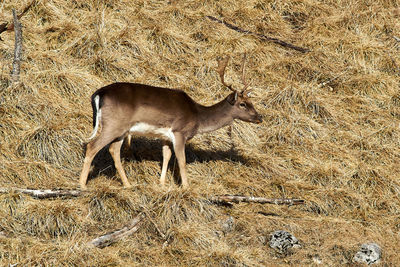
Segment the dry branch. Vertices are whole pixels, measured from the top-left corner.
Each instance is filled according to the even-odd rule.
[[[216,18],[212,16],[206,16],[209,20],[215,21],[221,24],[223,24],[227,27],[240,33],[248,34],[249,35],[253,35],[264,41],[269,41],[280,45],[284,47],[290,48],[300,52],[305,53],[310,51],[310,49],[297,46],[279,39],[272,37],[267,36],[263,34],[256,33],[248,30],[245,30],[227,22]]]
[[[10,24],[7,22],[0,24],[0,34],[5,31],[12,31],[14,28],[15,22],[14,22]],[[35,4],[36,0],[34,0],[29,4],[27,5],[19,15],[17,15],[18,20],[21,19],[22,16]]]
[[[132,220],[129,224],[118,230],[113,231],[99,237],[92,240],[89,244],[99,248],[103,248],[131,234],[132,234],[138,230],[140,226],[140,224],[145,216],[144,213],[140,213],[139,215]]]
[[[227,204],[243,202],[254,203],[266,204],[287,205],[295,205],[304,204],[304,200],[300,199],[278,198],[268,198],[247,196],[233,195],[217,195],[219,196],[214,196],[209,199],[212,202],[222,204]],[[58,189],[54,190],[50,189],[31,189],[9,188],[0,188],[0,193],[9,193],[13,192],[25,194],[29,195],[36,198],[41,199],[63,197],[77,197],[85,193],[85,191],[70,189]]]
[[[277,198],[273,198],[253,197],[249,196],[229,195],[221,195],[219,196],[215,196],[210,198],[211,202],[217,203],[220,204],[227,204],[243,202],[254,203],[266,204],[285,205],[295,205],[304,204],[304,200],[300,199]]]
[[[0,188],[0,193],[7,193],[14,192],[19,193],[26,194],[39,199],[51,198],[62,197],[75,197],[80,196],[83,192],[84,191],[76,190],[61,190],[41,189],[43,190],[37,189],[28,189],[8,188]]]
[[[14,83],[19,81],[20,67],[21,60],[22,54],[22,27],[16,14],[16,13],[15,9],[12,10],[13,14],[14,22],[15,39],[14,60],[13,59],[12,79]]]

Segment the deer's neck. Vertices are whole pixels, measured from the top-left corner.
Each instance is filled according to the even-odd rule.
[[[234,119],[230,112],[232,107],[225,98],[224,100],[214,105],[208,107],[199,105],[198,107],[199,115],[199,124],[198,133],[204,133],[213,131],[225,126],[231,124]]]

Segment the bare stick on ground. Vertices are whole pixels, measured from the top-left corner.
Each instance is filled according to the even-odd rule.
[[[310,51],[310,49],[297,46],[279,39],[267,36],[263,34],[256,33],[251,31],[242,29],[237,26],[216,18],[212,16],[206,16],[209,20],[215,21],[221,24],[223,24],[227,27],[238,32],[250,35],[253,35],[264,41],[269,41],[280,45],[284,47],[290,48],[300,52],[305,53]]]
[[[219,204],[227,204],[243,202],[254,203],[266,204],[285,205],[295,205],[304,204],[304,200],[300,199],[278,198],[273,198],[253,197],[249,196],[229,195],[221,195],[219,196],[215,196],[210,198],[210,201]]]
[[[90,244],[88,245],[92,245],[99,248],[103,248],[112,244],[123,238],[136,232],[139,228],[142,221],[145,216],[144,213],[140,213],[138,216],[131,220],[129,224],[118,230],[113,231],[94,239],[88,243]]]
[[[21,24],[18,19],[15,9],[12,10],[13,14],[14,21],[15,41],[14,58],[13,62],[12,77],[12,81],[15,83],[19,81],[20,70],[20,66],[22,55],[22,29]]]
[[[14,28],[14,23],[10,23],[7,22],[0,24],[0,34],[5,31],[12,31]],[[17,17],[18,19],[22,19],[21,18],[36,2],[36,0],[33,0],[31,3],[26,6],[23,10]]]
[[[29,195],[36,198],[41,199],[49,198],[66,197],[75,197],[80,196],[83,192],[84,191],[76,190],[61,190],[41,189],[43,190],[37,189],[28,189],[8,188],[0,188],[0,193],[6,193],[15,192]]]
[[[212,202],[222,204],[227,204],[243,202],[252,203],[268,204],[285,205],[295,205],[304,204],[304,200],[300,199],[280,198],[268,198],[247,196],[233,195],[221,195],[217,196],[214,196],[209,199]],[[0,188],[0,193],[7,193],[14,192],[19,193],[26,194],[39,199],[51,198],[64,197],[77,197],[85,193],[85,191],[70,189],[58,189],[54,190],[50,189],[31,189],[9,188]]]

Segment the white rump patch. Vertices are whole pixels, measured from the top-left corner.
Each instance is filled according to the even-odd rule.
[[[93,139],[96,135],[99,128],[99,125],[101,117],[101,109],[99,107],[100,96],[98,95],[96,95],[94,100],[95,102],[95,107],[97,112],[96,113],[96,120],[95,127],[92,134],[89,138],[89,140]]]
[[[174,143],[175,143],[175,138],[171,128],[164,128],[156,126],[141,122],[135,124],[130,128],[129,132],[134,134],[146,136],[152,136],[157,137],[166,138]]]

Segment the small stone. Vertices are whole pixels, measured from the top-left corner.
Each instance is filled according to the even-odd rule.
[[[270,234],[271,239],[270,237],[269,245],[271,248],[276,249],[280,252],[282,253],[286,253],[289,249],[301,247],[296,237],[295,237],[291,234],[285,231],[281,230],[278,230]]]
[[[380,246],[375,243],[365,243],[363,244],[362,244],[360,249],[355,255],[353,259],[354,262],[363,263],[367,263],[368,265],[376,263],[378,263],[381,257],[381,250]]]
[[[222,226],[222,230],[224,233],[231,232],[234,228],[234,218],[231,216],[229,216],[224,222],[223,220]]]

